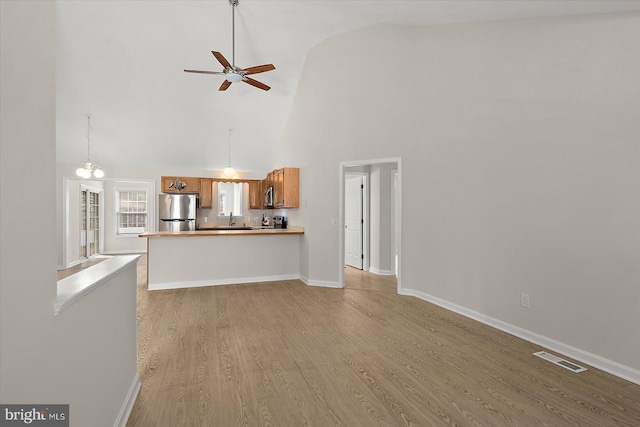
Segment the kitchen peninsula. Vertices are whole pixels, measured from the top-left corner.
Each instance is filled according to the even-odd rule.
[[[153,232],[141,234],[140,237],[147,238],[148,267],[148,290],[157,290],[272,281],[298,279],[300,275],[299,255],[300,249],[300,236],[305,233],[301,227],[292,227],[285,229],[220,229],[174,232]]]

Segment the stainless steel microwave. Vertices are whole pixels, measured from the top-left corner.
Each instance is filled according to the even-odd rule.
[[[269,186],[265,191],[265,207],[268,208],[273,208],[274,206],[274,190],[273,186]]]

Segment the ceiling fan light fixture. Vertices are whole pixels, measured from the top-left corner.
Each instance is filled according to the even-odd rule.
[[[241,74],[233,72],[230,72],[226,74],[225,77],[227,81],[232,83],[237,82],[239,82],[243,80],[243,76]]]

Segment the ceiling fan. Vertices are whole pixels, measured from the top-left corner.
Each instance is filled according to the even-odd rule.
[[[219,52],[215,51],[211,52],[224,68],[222,72],[195,70],[189,70],[185,69],[184,71],[190,73],[224,75],[225,79],[219,88],[220,91],[225,91],[232,83],[241,81],[258,88],[268,91],[270,87],[263,83],[249,77],[251,75],[273,70],[276,68],[273,64],[268,64],[250,67],[243,69],[236,66],[235,61],[235,8],[238,4],[239,0],[229,0],[229,4],[232,6],[232,64]]]

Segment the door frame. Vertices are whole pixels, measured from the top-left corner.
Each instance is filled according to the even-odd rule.
[[[388,158],[339,162],[339,214],[338,218],[339,222],[338,227],[338,286],[343,289],[345,285],[345,250],[344,246],[345,234],[344,228],[345,224],[345,204],[344,200],[345,194],[345,176],[347,167],[374,165],[384,163],[396,163],[397,167],[398,179],[396,195],[397,211],[397,219],[396,217],[398,236],[396,236],[398,254],[397,273],[396,271],[397,283],[397,293],[402,295],[402,282],[401,278],[402,264],[402,242],[401,238],[402,234],[402,161],[401,157]]]
[[[362,176],[363,187],[362,202],[362,214],[363,218],[362,231],[362,254],[364,255],[362,265],[362,271],[369,271],[369,190],[368,185],[369,177],[369,173],[365,172],[357,172],[345,171],[344,178],[348,175],[355,176]],[[342,228],[344,236],[344,224]],[[344,253],[344,247],[343,249],[343,255]],[[344,197],[342,199],[344,202]],[[344,219],[344,212],[343,217]]]
[[[98,216],[99,238],[98,253],[88,256],[85,258],[79,257],[80,261],[81,262],[101,254],[104,252],[104,201],[105,203],[104,194],[104,189],[87,185],[81,182],[79,194],[80,199],[83,198],[81,194],[85,191],[98,194],[99,203]],[[80,230],[78,243],[78,248],[81,248],[82,240],[82,235],[81,237],[82,230]],[[87,205],[86,216],[87,226],[89,222],[89,210]],[[88,244],[88,235],[87,233],[86,240]],[[79,227],[82,221],[79,221]],[[81,199],[79,202],[81,207]]]
[[[391,232],[391,241],[393,245],[390,252],[390,263],[391,269],[394,275],[397,275],[396,256],[396,252],[398,249],[398,233],[396,229],[397,223],[396,217],[398,214],[397,210],[398,206],[397,199],[397,184],[398,170],[393,168],[390,175],[390,193],[392,202],[391,209],[391,225],[392,223]]]

